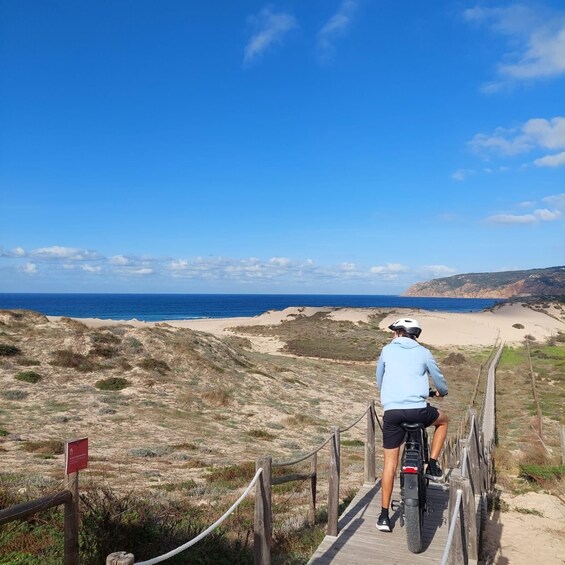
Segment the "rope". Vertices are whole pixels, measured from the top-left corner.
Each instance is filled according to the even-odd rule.
[[[294,460],[288,461],[284,461],[280,462],[274,461],[272,463],[272,467],[281,467],[294,465],[303,461],[307,459],[319,451],[333,438],[333,433],[319,446],[308,453]],[[347,427],[343,429],[339,429],[339,433],[343,433],[347,431],[357,424],[367,413],[371,409],[368,407],[361,415],[357,420]],[[382,428],[379,421],[379,426]]]
[[[259,468],[254,477],[244,492],[234,504],[229,509],[226,513],[210,526],[193,539],[179,547],[167,553],[155,558],[146,561],[138,562],[134,565],[154,565],[172,557],[194,545],[205,537],[224,521],[237,507],[241,502],[249,493],[255,484],[260,475],[263,471],[263,469]]]
[[[370,407],[368,407],[365,411],[357,420],[347,427],[343,429],[339,429],[340,433],[342,433],[346,432],[357,424],[367,413],[370,409]]]
[[[313,450],[305,455],[297,459],[290,461],[282,462],[278,462],[272,461],[272,467],[281,467],[294,465],[307,459],[319,451],[333,438],[333,433],[318,447]]]
[[[453,518],[449,529],[447,542],[444,551],[440,565],[446,565],[448,561],[449,554],[453,540],[455,531],[456,521],[455,517],[459,513],[462,500],[462,495],[463,493],[461,489],[457,489],[457,495],[453,514]]]

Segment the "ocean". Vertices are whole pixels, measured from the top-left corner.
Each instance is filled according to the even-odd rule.
[[[391,295],[311,295],[289,294],[100,294],[0,293],[0,309],[28,309],[48,315],[78,318],[92,318],[126,320],[154,321],[188,319],[237,317],[252,317],[271,310],[281,310],[287,307],[307,306],[312,307],[353,307],[392,308],[396,307],[451,312],[467,312],[480,311],[489,308],[499,301],[492,299],[434,298],[410,297]]]

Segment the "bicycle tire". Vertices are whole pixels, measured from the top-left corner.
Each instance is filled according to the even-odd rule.
[[[404,509],[405,517],[405,522],[407,538],[407,545],[409,550],[413,553],[421,553],[423,548],[422,533],[422,510],[417,506],[405,506]]]

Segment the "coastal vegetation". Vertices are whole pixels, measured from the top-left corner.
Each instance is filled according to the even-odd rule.
[[[235,327],[231,336],[225,338],[165,325],[138,328],[125,324],[93,329],[71,319],[50,320],[35,313],[0,311],[0,326],[5,344],[17,348],[20,353],[1,357],[0,374],[3,401],[0,410],[0,507],[5,507],[58,490],[62,478],[64,441],[89,436],[90,468],[81,473],[81,559],[87,565],[102,562],[111,551],[134,551],[137,560],[155,557],[189,540],[222,515],[253,477],[256,458],[267,454],[284,461],[308,452],[326,439],[331,425],[345,426],[365,411],[368,398],[375,398],[374,363],[379,350],[390,336],[377,328],[383,314],[378,312],[366,322],[347,322],[330,318],[324,311],[311,317],[298,315],[280,325]],[[499,419],[496,462],[499,493],[543,489],[560,494],[564,481],[559,459],[559,425],[565,424],[565,338],[559,333],[548,342],[525,342],[506,350],[500,362],[497,404]],[[323,536],[327,515],[324,482],[327,478],[322,471],[319,480],[319,500],[314,524],[307,521],[307,483],[296,481],[274,486],[274,563],[305,563]],[[443,400],[454,435],[465,425],[468,405],[480,408],[485,379],[485,366],[493,347],[434,347],[434,352],[450,383],[450,395]],[[1,564],[61,563],[62,546],[62,509],[52,509],[21,522],[8,523],[0,532]],[[251,563],[253,503],[249,498],[214,534],[190,550],[191,563]],[[342,435],[342,505],[346,504],[363,480],[363,446],[365,431],[363,424]],[[536,431],[537,410],[532,396],[531,360],[543,422],[542,438]],[[282,343],[282,352],[264,354],[253,345],[264,338]],[[24,372],[42,376],[35,383],[17,378]],[[35,361],[34,371],[22,370],[21,359]],[[294,473],[307,472],[307,461],[289,470]],[[327,465],[327,454],[320,452],[320,469]],[[170,563],[185,563],[189,557],[181,555]]]

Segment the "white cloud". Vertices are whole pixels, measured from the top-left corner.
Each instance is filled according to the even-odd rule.
[[[496,128],[492,134],[477,133],[468,144],[472,150],[488,158],[491,155],[499,155],[505,157],[509,157],[534,151],[539,153],[557,149],[565,148],[565,117],[559,116],[549,119],[533,118],[514,128]],[[539,167],[557,167],[565,164],[565,152],[551,155],[543,155],[535,160],[534,164]],[[499,167],[498,172],[505,172],[508,167]],[[462,180],[464,176],[460,175]]]
[[[556,167],[565,166],[565,151],[560,153],[551,155],[547,155],[543,157],[539,158],[534,161],[534,165],[541,167]]]
[[[291,264],[291,260],[287,258],[283,257],[274,257],[269,260],[269,264],[280,267],[287,267]]]
[[[19,258],[26,257],[27,255],[26,251],[21,247],[16,247],[9,251],[4,251],[2,247],[0,247],[0,257],[7,258]]]
[[[37,273],[38,269],[36,264],[29,262],[20,267],[21,272],[32,275],[36,273]]]
[[[501,224],[535,224],[539,222],[554,221],[561,217],[561,212],[557,210],[537,209],[533,213],[524,215],[504,214],[493,215],[487,218],[488,223]]]
[[[549,120],[540,118],[530,119],[523,125],[522,129],[525,135],[529,136],[535,143],[541,147],[549,149],[560,149],[565,148],[565,117],[555,117]]]
[[[458,169],[458,170],[454,172],[451,176],[452,179],[460,182],[466,180],[467,178],[475,173],[475,171],[470,169]]]
[[[555,195],[551,195],[543,198],[542,201],[550,205],[559,210],[565,211],[565,193]]]
[[[487,218],[487,222],[495,224],[532,224],[537,222],[537,218],[533,214],[523,215],[501,214],[493,215]]]
[[[79,261],[96,259],[101,258],[99,254],[95,252],[86,250],[81,250],[74,248],[59,246],[53,246],[49,247],[45,247],[36,249],[30,252],[30,255],[38,258],[47,259],[58,259],[75,260]]]
[[[292,15],[282,12],[274,12],[271,6],[267,6],[261,10],[258,14],[249,18],[249,22],[254,27],[254,32],[244,49],[244,64],[249,65],[263,55],[264,52],[274,45],[281,44],[284,38],[289,32],[298,27],[297,21]]]
[[[175,260],[171,261],[169,265],[171,270],[176,271],[181,271],[185,270],[189,268],[190,264],[187,260],[179,259],[181,260]]]
[[[557,210],[553,211],[546,209],[539,209],[534,211],[534,215],[541,221],[553,221],[559,219],[561,216],[561,212]]]
[[[429,273],[429,275],[434,277],[447,276],[457,273],[457,270],[448,266],[444,265],[428,265],[421,268],[423,272]]]
[[[98,273],[102,270],[102,266],[94,266],[89,264],[81,265],[81,269],[86,272],[91,273]]]
[[[475,152],[500,154],[506,156],[510,156],[528,152],[534,147],[534,142],[521,132],[521,130],[511,129],[507,129],[499,127],[493,133],[489,135],[481,133],[476,134],[469,143],[470,146]]]
[[[408,267],[404,265],[397,263],[388,263],[382,266],[375,266],[371,267],[370,272],[374,274],[390,274],[395,273],[395,274],[407,271]]]
[[[109,259],[109,263],[110,265],[121,266],[125,266],[129,264],[130,264],[130,260],[124,256],[122,255],[118,255],[114,256]]]
[[[128,271],[130,273],[137,276],[142,276],[147,275],[154,274],[154,269],[145,267],[145,268],[132,269]]]
[[[537,10],[524,4],[515,4],[504,7],[483,8],[477,7],[466,10],[463,15],[470,22],[488,25],[496,33],[508,38],[509,51],[503,55],[502,62],[497,65],[498,79],[484,86],[483,90],[489,94],[520,81],[559,76],[565,73],[565,16],[561,13]]]
[[[335,47],[335,42],[338,37],[342,36],[346,33],[352,22],[357,8],[357,2],[353,0],[343,0],[338,10],[324,25],[317,34],[316,43],[318,51],[323,60],[328,60],[333,54]]]

